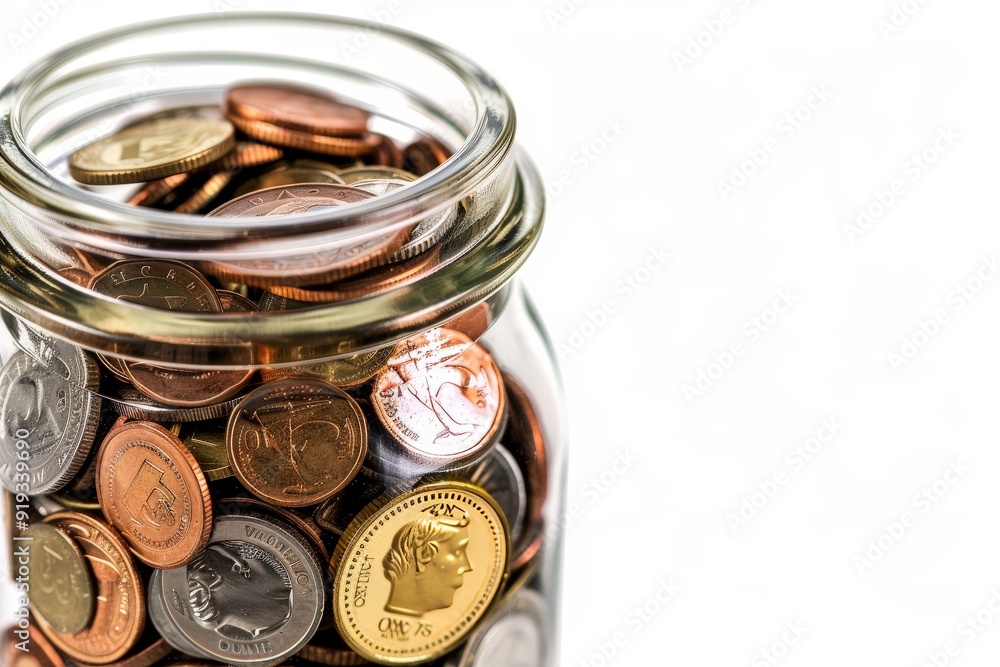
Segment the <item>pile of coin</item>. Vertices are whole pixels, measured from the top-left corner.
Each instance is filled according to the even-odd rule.
[[[17,349],[0,368],[0,478],[16,518],[15,544],[29,549],[31,634],[33,664],[136,667],[223,663],[242,666],[398,664],[482,665],[509,664],[503,636],[516,637],[523,665],[542,664],[546,648],[544,599],[531,589],[545,532],[542,513],[547,493],[546,442],[530,397],[479,341],[483,319],[467,314],[441,326],[357,356],[289,366],[219,370],[170,367],[90,352],[40,332],[10,315],[3,318]],[[72,177],[91,186],[141,183],[130,204],[219,217],[256,217],[298,213],[370,199],[405,186],[448,160],[448,150],[428,136],[403,146],[368,129],[368,112],[326,93],[277,84],[232,87],[217,115],[180,110],[150,118],[82,148],[68,159]],[[441,241],[462,224],[458,207],[411,228],[366,240],[360,247],[324,249],[295,264],[267,261],[185,263],[159,259],[107,259],[79,249],[82,262],[71,278],[106,297],[171,311],[228,314],[284,310],[366,297],[420,277],[436,264]],[[3,664],[18,664],[15,648]]]

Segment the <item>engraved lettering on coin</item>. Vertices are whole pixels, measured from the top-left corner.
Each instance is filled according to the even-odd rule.
[[[442,656],[463,640],[489,607],[504,581],[509,554],[509,536],[502,512],[486,491],[466,482],[435,482],[396,495],[391,491],[367,507],[343,533],[330,564],[334,571],[334,612],[337,629],[349,646],[364,658],[383,664],[414,664]]]
[[[385,369],[375,379],[371,401],[379,418],[390,433],[402,444],[421,456],[436,458],[459,458],[470,454],[489,443],[502,421],[505,399],[501,374],[491,356],[480,346],[458,332],[437,328],[408,339],[397,346]]]

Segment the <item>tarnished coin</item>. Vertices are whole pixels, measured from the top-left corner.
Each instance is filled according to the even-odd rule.
[[[472,634],[458,658],[449,662],[446,667],[544,667],[549,664],[550,635],[547,606],[544,598],[533,589],[521,589]]]
[[[310,663],[330,667],[347,667],[369,665],[369,661],[355,652],[346,645],[336,632],[320,632],[304,647],[297,653],[297,657]]]
[[[280,506],[297,507],[320,503],[345,487],[360,469],[367,447],[367,432],[363,414],[355,401],[341,389],[317,378],[289,377],[264,384],[247,395],[230,416],[227,427],[227,448],[231,464],[238,479],[252,493],[262,499]]]
[[[386,484],[382,479],[368,473],[363,469],[344,490],[329,499],[319,506],[314,515],[314,519],[317,525],[324,530],[337,535],[341,535],[359,513],[369,504],[383,495],[386,490]]]
[[[184,444],[197,461],[205,477],[210,481],[217,481],[235,476],[228,458],[224,431],[217,431],[204,429],[195,431],[184,439]]]
[[[404,160],[403,152],[395,142],[389,137],[382,135],[378,135],[380,138],[380,143],[372,152],[364,156],[364,161],[373,165],[381,165],[393,168],[402,168]]]
[[[182,368],[174,368],[138,362],[125,362],[123,366],[127,377],[134,386],[148,396],[165,405],[184,407],[199,407],[216,405],[237,394],[253,377],[254,371],[248,368],[233,370],[194,370]],[[237,293],[225,290],[218,290],[217,295],[222,305],[223,312],[240,313],[257,312],[257,306],[250,300]]]
[[[156,401],[129,385],[123,384],[110,388],[108,402],[117,413],[133,419],[148,420],[164,422],[195,422],[216,419],[227,416],[243,397],[238,395],[216,404],[198,407],[185,407],[169,406]]]
[[[99,372],[96,364],[82,349],[54,339],[39,342],[37,359],[21,351],[15,351],[0,370],[0,384],[2,431],[0,435],[0,483],[11,492],[35,495],[51,493],[65,486],[78,472],[86,460],[94,440],[99,421],[101,400],[96,392],[99,384]]]
[[[361,272],[380,263],[390,254],[399,248],[411,233],[409,227],[343,245],[313,247],[308,254],[227,262],[206,262],[204,266],[206,270],[227,280],[262,287],[278,284],[295,285],[322,284]],[[338,186],[327,184],[303,184],[271,188],[247,194],[230,201],[209,213],[209,217],[254,217],[303,213],[312,209],[335,206],[364,200],[373,197],[370,193],[347,186]]]
[[[39,618],[39,624],[58,649],[75,660],[96,665],[106,665],[124,657],[135,644],[142,632],[146,617],[145,598],[142,583],[125,543],[116,531],[104,522],[79,512],[67,511],[49,515],[44,521],[64,531],[76,541],[90,566],[96,586],[94,619],[84,631],[75,634],[59,633]]]
[[[12,625],[0,638],[3,658],[2,664],[6,667],[66,667],[63,659],[42,633],[31,632],[31,630],[21,630]],[[32,623],[29,619],[29,629]]]
[[[27,562],[30,579],[30,602],[33,612],[58,632],[73,634],[84,630],[92,620],[95,606],[94,589],[90,569],[79,546],[68,534],[53,525],[45,523],[33,523],[24,534],[31,542]]]
[[[451,155],[449,150],[436,140],[428,137],[423,137],[406,146],[403,150],[403,168],[418,176],[423,176],[444,163]]]
[[[151,582],[151,618],[163,637],[176,648],[191,655],[220,661],[230,665],[255,667],[276,665],[302,648],[319,627],[326,602],[326,587],[321,566],[307,540],[279,521],[253,515],[219,515],[216,520],[208,546],[202,554],[186,566],[158,572]]]
[[[247,135],[261,142],[294,149],[305,150],[326,155],[342,157],[359,157],[368,154],[380,147],[382,139],[381,135],[370,133],[355,137],[339,136],[331,136],[292,129],[268,122],[246,119],[235,116],[228,116],[234,126]]]
[[[413,664],[441,657],[461,642],[485,613],[504,582],[509,554],[509,539],[502,511],[483,489],[463,482],[442,482],[428,485],[374,502],[348,527],[336,548],[331,565],[335,570],[333,589],[333,607],[337,629],[349,646],[361,656],[382,664]]]
[[[233,126],[228,121],[208,118],[183,117],[144,121],[85,146],[69,157],[69,170],[72,177],[81,182],[93,185],[108,185],[149,181],[188,171],[217,160],[231,150],[235,143]]]
[[[458,332],[436,328],[405,340],[397,346],[385,369],[376,376],[371,397],[372,405],[380,421],[398,442],[420,458],[442,461],[453,461],[477,454],[492,442],[504,418],[506,406],[503,378],[491,355],[480,345]]]
[[[283,85],[242,85],[231,88],[227,94],[225,104],[225,115],[243,119],[261,121],[300,131],[331,136],[360,136],[367,132],[368,114],[358,107],[342,103],[319,91]]]
[[[146,421],[129,421],[115,426],[105,438],[98,453],[96,488],[105,518],[119,530],[137,557],[150,566],[163,569],[177,567],[188,562],[205,546],[211,530],[212,518],[211,499],[206,480],[195,458],[172,433],[158,424]]]
[[[173,260],[122,260],[112,264],[94,278],[90,286],[92,290],[119,300],[167,310],[191,312],[222,312],[222,304],[213,286],[198,271],[186,264]]]
[[[369,181],[373,180],[386,181],[399,181],[404,183],[411,182],[419,178],[414,174],[405,170],[382,165],[366,165],[353,167],[337,172],[347,185],[352,185],[360,181]]]

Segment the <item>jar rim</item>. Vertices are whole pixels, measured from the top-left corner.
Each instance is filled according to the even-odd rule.
[[[165,311],[107,298],[63,279],[41,263],[19,255],[4,237],[0,218],[0,307],[49,333],[94,351],[167,365],[212,368],[276,365],[346,356],[388,344],[449,320],[478,303],[487,302],[494,313],[506,302],[506,285],[536,245],[543,215],[543,186],[534,165],[513,143],[515,119],[509,96],[492,77],[472,61],[445,46],[406,31],[369,21],[313,14],[263,12],[226,14],[225,25],[286,23],[371,29],[423,52],[459,78],[475,102],[475,123],[463,144],[444,165],[407,187],[379,198],[313,214],[274,217],[255,229],[252,242],[293,231],[305,238],[315,232],[346,227],[356,235],[373,234],[402,225],[415,208],[425,211],[460,200],[502,164],[510,165],[511,182],[493,227],[467,250],[421,279],[369,298],[288,311],[233,317],[224,315]],[[9,206],[12,197],[45,232],[71,238],[128,221],[122,230],[135,234],[114,236],[134,255],[137,247],[154,249],[149,256],[171,257],[169,241],[191,240],[192,223],[204,232],[195,241],[225,257],[241,257],[239,242],[247,240],[246,225],[234,230],[229,222],[212,228],[203,217],[127,207],[62,184],[35,159],[19,132],[16,97],[24,104],[25,93],[71,59],[115,40],[133,39],[144,31],[170,30],[219,24],[216,15],[202,15],[149,22],[110,31],[72,44],[25,68],[0,93],[0,201]],[[165,235],[167,251],[144,236],[152,227]]]

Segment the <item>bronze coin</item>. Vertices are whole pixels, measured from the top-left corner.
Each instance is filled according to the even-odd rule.
[[[493,440],[503,422],[506,407],[503,378],[491,355],[481,346],[459,332],[436,328],[405,340],[397,346],[385,369],[376,376],[371,396],[372,407],[388,432],[411,453],[424,460],[453,462],[480,454]]]
[[[187,214],[195,213],[214,200],[218,195],[231,181],[234,175],[232,171],[220,171],[213,174],[199,186],[195,190],[188,198],[172,208],[173,212]]]
[[[239,481],[257,497],[280,506],[298,507],[320,503],[345,487],[360,469],[367,449],[367,430],[361,409],[354,400],[342,390],[322,380],[311,378],[288,377],[265,384],[248,394],[230,416],[227,427],[227,449],[232,467]]]
[[[53,525],[42,523],[33,523],[24,534],[31,540],[28,564],[31,587],[30,603],[33,612],[58,632],[72,634],[82,631],[91,623],[94,611],[94,590],[90,569],[79,546],[71,536]]]
[[[225,112],[227,116],[270,123],[283,127],[310,133],[331,136],[358,136],[367,133],[368,114],[358,107],[338,102],[327,94],[303,88],[273,85],[244,85],[231,88],[226,95]]]
[[[381,144],[381,135],[370,133],[355,137],[330,136],[291,129],[263,121],[251,120],[230,116],[231,123],[246,135],[264,143],[295,149],[305,150],[326,155],[341,157],[360,157],[375,151]]]
[[[240,197],[246,194],[273,187],[314,183],[337,185],[345,185],[344,180],[334,171],[315,167],[297,166],[299,161],[295,161],[262,174],[244,183],[237,188],[234,194],[235,197]]]
[[[90,285],[92,290],[119,300],[161,309],[190,312],[222,312],[222,304],[213,286],[197,270],[179,261],[158,259],[154,260],[122,260],[114,263],[95,276]]]
[[[147,644],[142,646],[120,660],[102,667],[151,667],[172,654],[174,649],[161,637],[157,637]],[[76,661],[75,667],[93,667],[92,663],[87,663]]]
[[[172,368],[138,362],[125,362],[124,369],[128,380],[138,389],[148,396],[165,405],[181,407],[200,407],[216,405],[237,394],[250,380],[254,374],[253,369],[221,370],[193,370],[181,368]],[[250,300],[234,292],[219,290],[217,294],[222,305],[223,312],[244,313],[257,312],[257,306]]]
[[[165,198],[168,194],[177,190],[190,178],[192,172],[184,172],[148,182],[127,201],[128,205],[151,207],[156,205]]]
[[[211,499],[206,480],[195,458],[171,432],[156,423],[144,421],[131,421],[114,427],[105,439],[98,454],[96,488],[105,518],[120,531],[136,556],[145,563],[159,569],[178,567],[189,562],[207,543],[212,525]]]
[[[278,148],[254,142],[239,141],[232,151],[214,162],[202,168],[198,171],[211,170],[228,171],[252,167],[274,162],[282,158],[284,154],[282,150]]]
[[[425,175],[445,162],[451,156],[450,151],[436,140],[428,137],[423,137],[408,145],[403,151],[403,168],[419,176]]]
[[[268,288],[269,292],[298,301],[309,303],[326,302],[338,302],[370,297],[417,280],[438,264],[440,252],[440,245],[425,253],[399,263],[373,269],[366,272],[338,282],[328,287],[303,287],[276,285]]]
[[[11,626],[0,639],[0,644],[3,648],[3,659],[2,664],[6,667],[65,667],[65,662],[43,633],[32,632],[28,630],[19,630],[15,626]],[[28,628],[31,628],[31,620],[29,616]]]
[[[548,459],[545,435],[529,395],[513,378],[505,377],[505,384],[510,404],[510,414],[505,436],[505,443],[519,465],[524,475],[528,501],[527,514],[528,529],[515,548],[513,559],[515,568],[523,565],[536,555],[544,541],[544,507],[548,492]]]
[[[224,279],[250,285],[265,287],[276,284],[320,284],[358,273],[379,263],[403,244],[410,232],[410,228],[404,228],[344,245],[313,247],[309,253],[287,257],[252,259],[228,262],[205,262],[204,269]],[[246,194],[223,205],[209,213],[209,217],[252,217],[304,213],[313,208],[336,206],[360,201],[373,197],[370,193],[350,187],[318,183],[275,187]]]
[[[381,139],[377,148],[372,152],[365,156],[365,160],[368,164],[377,165],[393,168],[402,168],[404,161],[403,152],[392,139],[383,135],[378,135]]]
[[[44,521],[66,532],[77,542],[90,566],[96,586],[96,604],[94,618],[88,628],[76,634],[59,633],[47,625],[42,619],[38,619],[39,625],[56,647],[63,653],[76,660],[97,665],[106,665],[120,659],[132,649],[142,632],[146,617],[144,588],[125,542],[111,526],[100,520],[79,512],[65,511],[47,516]]]

